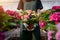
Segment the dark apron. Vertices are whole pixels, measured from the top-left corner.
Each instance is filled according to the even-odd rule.
[[[20,40],[40,40],[41,39],[40,34],[40,30],[39,25],[37,26],[36,27],[33,31],[28,31],[25,27],[24,29],[25,25],[24,27],[22,22],[21,24],[22,20],[20,23],[21,23],[20,35]]]

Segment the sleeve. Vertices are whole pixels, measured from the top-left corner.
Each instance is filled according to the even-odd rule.
[[[18,10],[23,9],[23,2],[24,1],[20,0],[18,4],[17,10],[18,8]]]
[[[37,9],[41,9],[39,10],[43,9],[43,4],[42,6],[41,0],[37,0],[36,7],[37,5]]]

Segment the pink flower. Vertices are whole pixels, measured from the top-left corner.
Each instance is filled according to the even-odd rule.
[[[24,19],[29,19],[29,15],[25,14],[27,15],[24,15]]]
[[[52,10],[60,9],[60,6],[54,6],[53,5]]]
[[[42,21],[38,23],[40,24],[39,25],[41,29],[46,25],[46,22]]]
[[[48,31],[47,37],[48,35],[48,40],[52,40],[52,36],[54,32],[55,31]]]
[[[48,31],[48,36],[53,36],[51,35],[55,32],[53,31]]]
[[[19,13],[16,12],[11,10],[8,10],[6,11],[9,16],[16,18],[20,20],[21,19],[21,15],[20,17]]]
[[[9,16],[14,17],[15,13],[15,12],[10,10],[6,10],[6,12]]]
[[[56,27],[59,32],[60,30],[60,23],[57,23]]]
[[[18,12],[15,17],[20,20],[21,18],[21,17]]]
[[[32,13],[32,10],[28,10],[27,13],[30,14]]]
[[[49,17],[49,20],[52,21],[53,21],[53,16],[52,18],[53,14],[52,13]]]
[[[56,38],[56,40],[60,40],[60,23],[57,23],[56,27],[58,31],[57,32],[55,36]]]
[[[58,31],[55,36],[56,38],[56,40],[60,40],[60,31]]]
[[[49,16],[49,20],[51,21],[58,22],[60,19],[60,12],[55,12]]]

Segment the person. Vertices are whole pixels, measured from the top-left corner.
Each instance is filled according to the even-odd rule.
[[[34,11],[39,12],[40,10],[43,9],[43,6],[40,0],[20,0],[17,8],[18,10],[23,9],[23,10],[34,10]],[[23,30],[21,29],[21,33],[20,33],[21,35],[20,35],[20,40],[32,40],[32,32],[35,37],[35,39],[34,40],[41,40],[41,38],[40,38],[40,29],[38,25],[33,31]],[[22,26],[22,22],[21,22],[21,26]],[[21,27],[20,28],[21,28]]]
[[[20,9],[27,10],[32,10],[39,11],[44,8],[43,7],[43,6],[40,0],[20,0],[17,8],[19,11]]]

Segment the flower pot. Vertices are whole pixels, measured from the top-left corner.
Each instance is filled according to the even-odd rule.
[[[35,27],[34,26],[33,24],[28,24],[28,27],[26,27],[30,30],[31,30]]]
[[[40,30],[41,38],[41,40],[47,40],[47,32],[44,30]],[[44,33],[44,31],[45,31],[45,32]]]

